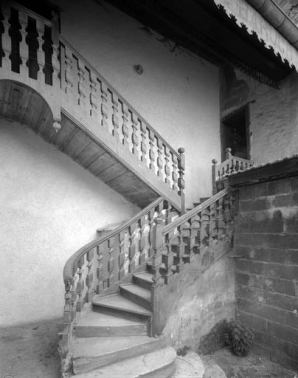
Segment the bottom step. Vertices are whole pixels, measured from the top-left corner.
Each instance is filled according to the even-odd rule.
[[[76,375],[77,378],[139,378],[167,378],[174,372],[175,366],[176,353],[174,349],[170,347],[167,347],[147,354],[132,358],[92,371],[92,372]]]
[[[165,339],[163,336],[156,338],[151,338],[147,336],[128,336],[126,337],[106,337],[84,338],[77,338],[74,344],[73,361],[73,370],[75,374],[85,373],[123,360],[158,350],[166,346]]]

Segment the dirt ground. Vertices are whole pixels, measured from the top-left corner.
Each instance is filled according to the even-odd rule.
[[[59,338],[58,334],[61,330],[61,320],[57,320],[46,324],[34,324],[4,329],[0,329],[0,378],[59,378],[59,368],[60,364],[57,350]],[[243,358],[234,356],[228,349],[221,349],[209,355],[208,355],[225,373],[227,378],[298,378],[298,374],[290,370],[286,369],[262,356],[250,352],[249,356]]]
[[[256,354],[252,352],[246,357],[238,357],[232,354],[228,348],[224,348],[212,353],[213,354],[207,355],[210,357],[218,364],[225,373],[227,378],[294,378],[298,378],[298,374],[279,365],[271,361],[267,358]]]
[[[34,324],[8,328],[4,329],[0,329],[0,378],[59,378],[59,368],[60,364],[57,350],[59,338],[58,333],[61,329],[61,319],[53,322],[44,324]]]

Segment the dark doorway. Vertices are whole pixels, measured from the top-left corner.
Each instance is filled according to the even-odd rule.
[[[226,160],[225,159],[225,154],[226,148],[231,148],[231,152],[233,156],[235,156],[246,159],[250,159],[249,132],[249,107],[247,106],[227,116],[222,120],[221,125],[221,149],[222,161]]]

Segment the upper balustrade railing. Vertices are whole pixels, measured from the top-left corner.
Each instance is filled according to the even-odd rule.
[[[226,160],[218,165],[216,159],[211,160],[213,164],[212,169],[212,174],[213,194],[216,194],[220,190],[222,190],[225,186],[225,182],[227,182],[227,177],[230,175],[240,171],[244,171],[250,168],[255,163],[251,160],[245,159],[235,156],[231,155],[231,148],[226,148]]]
[[[60,38],[61,82],[61,86],[63,93],[62,108],[70,114],[90,126],[96,136],[100,132],[100,137],[103,141],[105,131],[118,142],[136,159],[164,181],[170,189],[180,195],[182,204],[182,211],[184,211],[184,181],[183,177],[185,168],[184,149],[180,148],[177,152],[165,141],[157,131],[144,120],[141,116],[85,59],[62,38]]]
[[[185,209],[184,192],[184,177],[185,162],[182,148],[177,152],[169,145],[153,127],[149,125],[131,105],[72,47],[60,35],[57,15],[53,14],[52,21],[44,18],[16,3],[11,1],[2,1],[1,5],[2,33],[1,38],[2,54],[0,54],[0,79],[14,80],[30,86],[43,96],[48,103],[53,113],[54,122],[53,126],[58,133],[60,129],[61,112],[73,120],[93,136],[97,137],[105,148],[136,173],[142,172],[144,180],[150,185],[152,175],[157,176],[164,186],[158,193],[166,196],[177,206],[180,196],[182,213]],[[148,169],[148,175],[144,173],[144,167]],[[163,191],[168,190],[168,196]]]

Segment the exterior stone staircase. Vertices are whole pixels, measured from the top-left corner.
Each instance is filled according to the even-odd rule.
[[[133,274],[131,283],[120,285],[118,293],[105,296],[94,295],[92,302],[92,308],[77,323],[75,329],[76,337],[73,347],[73,372],[77,375],[96,370],[105,377],[109,377],[108,372],[110,368],[111,377],[117,376],[117,369],[108,366],[124,360],[134,358],[134,371],[131,371],[130,360],[129,366],[119,365],[119,376],[129,376],[125,369],[139,377],[141,373],[161,378],[170,376],[175,368],[176,353],[171,347],[167,347],[165,339],[162,335],[155,338],[151,337],[152,318],[151,289],[153,282],[153,275],[146,271]],[[146,359],[145,367],[141,362]],[[139,364],[138,369],[135,367]]]
[[[65,296],[63,327],[59,348],[62,364],[62,376],[66,377],[73,374],[83,377],[146,377],[165,378],[174,373],[176,355],[173,349],[167,346],[162,333],[165,323],[160,317],[162,298],[161,288],[168,284],[198,254],[215,240],[226,234],[234,215],[234,197],[226,187],[218,193],[217,181],[224,180],[226,175],[250,166],[250,162],[235,157],[229,154],[226,162],[213,166],[213,182],[214,196],[185,213],[184,181],[185,161],[183,148],[176,151],[128,104],[82,56],[59,35],[58,19],[47,20],[15,3],[7,1],[2,5],[3,53],[0,74],[0,97],[5,105],[0,116],[27,124],[44,139],[53,144],[111,187],[143,209],[135,217],[81,248],[66,262],[64,270]],[[10,22],[12,10],[17,10],[22,20],[22,39],[15,38],[21,50],[10,59],[13,36],[9,33],[10,27],[16,27]],[[36,19],[39,26],[31,47],[38,46],[37,58],[33,61],[26,43],[27,23],[28,18]],[[45,27],[52,31],[46,42],[52,47],[43,51],[41,43]],[[43,69],[45,60],[53,62]],[[36,67],[36,72],[28,71],[29,66]]]
[[[73,374],[83,377],[156,377],[165,378],[170,376],[175,377],[176,353],[167,343],[162,331],[165,324],[160,319],[161,305],[161,290],[182,271],[185,264],[191,263],[193,258],[216,240],[225,237],[234,216],[233,197],[227,188],[183,215],[178,217],[166,200],[159,199],[125,224],[121,224],[114,230],[103,232],[100,238],[79,250],[65,265],[64,278],[66,288],[64,317],[66,326],[60,344],[60,352],[62,359],[62,375],[67,377]],[[128,268],[120,277],[126,263]],[[93,272],[97,277],[94,285]],[[132,376],[131,365],[135,366]],[[113,280],[113,274],[119,278]],[[117,250],[119,255],[114,256]]]

